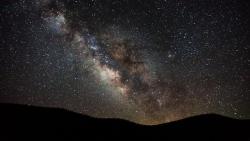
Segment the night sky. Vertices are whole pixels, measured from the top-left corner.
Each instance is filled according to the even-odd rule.
[[[122,0],[118,1],[104,0],[93,0],[89,1],[71,0],[0,0],[0,59],[1,63],[0,72],[0,102],[24,104],[39,106],[64,108],[72,111],[97,117],[121,118],[144,124],[158,124],[173,121],[200,114],[215,113],[239,119],[250,118],[250,36],[250,4],[244,1],[228,0],[153,0],[149,1],[139,0]]]

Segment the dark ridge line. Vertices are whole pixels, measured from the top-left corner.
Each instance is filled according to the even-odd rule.
[[[0,104],[0,140],[42,140],[85,140],[89,138],[91,140],[96,139],[101,140],[105,139],[110,140],[134,140],[137,138],[141,140],[143,139],[150,140],[169,140],[167,139],[176,140],[243,140],[250,140],[249,130],[250,132],[250,120],[242,120],[234,119],[215,114],[210,114],[191,117],[172,122],[155,125],[143,125],[122,119],[102,118],[98,118],[85,115],[61,108],[50,108],[17,104]]]
[[[42,112],[51,112],[53,111],[60,114],[70,114],[73,116],[77,116],[77,118],[85,118],[93,120],[100,120],[110,122],[108,121],[125,122],[131,124],[135,124],[135,125],[151,127],[158,126],[169,126],[167,125],[173,124],[190,121],[193,120],[203,120],[203,118],[208,118],[214,120],[223,120],[240,121],[238,122],[245,121],[249,121],[250,123],[250,119],[239,119],[214,113],[203,114],[191,116],[173,121],[164,123],[156,124],[151,124],[153,125],[147,124],[143,124],[129,120],[120,118],[114,118],[104,117],[104,118],[87,115],[75,112],[64,108],[50,107],[46,107],[33,105],[23,104],[2,103],[1,103],[0,104],[0,112],[1,114],[1,110],[7,107],[7,109],[21,108],[24,111],[32,110],[33,113],[33,110],[42,110]]]

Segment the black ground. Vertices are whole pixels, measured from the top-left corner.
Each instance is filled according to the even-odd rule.
[[[130,139],[140,139],[165,140],[170,138],[175,140],[179,139],[192,140],[250,140],[250,120],[238,120],[212,114],[208,115],[203,115],[189,118],[174,122],[152,126],[141,125],[123,120],[115,119],[101,119],[85,116],[62,109],[46,108],[9,104],[0,104],[0,140],[49,140],[53,139],[58,140],[72,140],[99,139],[113,139],[117,140]]]

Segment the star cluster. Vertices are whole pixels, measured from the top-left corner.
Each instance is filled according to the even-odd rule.
[[[102,117],[121,118],[145,124],[156,124],[173,121],[195,115],[210,113],[215,113],[237,118],[250,118],[249,71],[250,60],[249,56],[250,40],[250,30],[249,25],[250,5],[246,2],[238,2],[231,0],[214,1],[210,0],[183,1],[171,0],[158,0],[145,2],[140,0],[133,1],[123,0],[119,1],[85,0],[62,0],[36,0],[32,1],[25,0],[11,1],[1,1],[0,13],[1,45],[1,87],[0,102],[9,103],[15,103],[64,108],[93,116]]]

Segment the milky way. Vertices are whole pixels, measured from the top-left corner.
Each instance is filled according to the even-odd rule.
[[[250,73],[249,65],[250,31],[249,24],[250,8],[248,3],[231,1],[178,1],[170,0],[145,2],[141,1],[108,1],[94,0],[90,1],[70,0],[59,1],[55,0],[41,0],[29,1],[24,0],[20,1],[2,1],[0,9],[1,23],[1,89],[0,102],[7,103],[16,103],[52,107],[64,108],[80,113],[98,117],[121,118],[144,124],[156,124],[173,121],[195,115],[210,113],[215,113],[236,118],[250,118],[250,92],[248,84]]]

